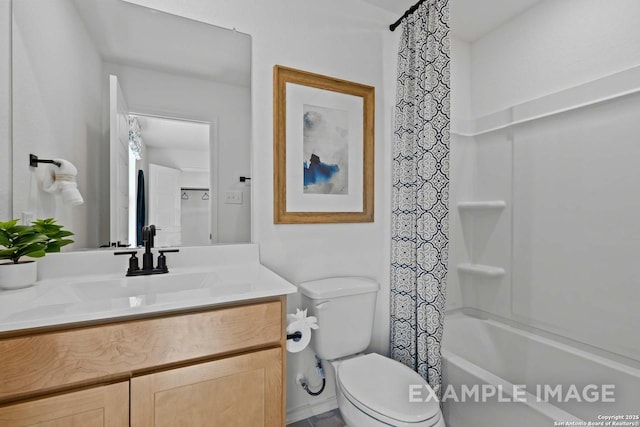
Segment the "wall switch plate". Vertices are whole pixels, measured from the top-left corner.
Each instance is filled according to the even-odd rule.
[[[228,204],[242,204],[243,202],[243,193],[240,191],[227,191],[225,194],[225,203]]]

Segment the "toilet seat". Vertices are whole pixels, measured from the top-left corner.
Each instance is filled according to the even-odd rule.
[[[374,353],[360,356],[346,360],[339,365],[337,372],[337,383],[347,399],[355,406],[372,417],[390,425],[423,427],[435,425],[441,419],[439,403],[432,399],[425,402],[428,395],[427,383],[421,376],[404,365],[391,359]],[[409,402],[410,385],[418,385],[420,402]]]

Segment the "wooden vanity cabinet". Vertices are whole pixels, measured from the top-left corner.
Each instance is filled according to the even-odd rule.
[[[244,304],[194,311],[65,329],[36,330],[31,333],[0,335],[0,426],[190,426],[283,426],[285,421],[285,298],[277,297]]]

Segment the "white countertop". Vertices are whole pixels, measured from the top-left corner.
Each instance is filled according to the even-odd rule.
[[[245,264],[221,265],[205,267],[176,267],[166,274],[125,278],[123,273],[94,275],[58,277],[40,280],[28,288],[0,292],[0,333],[40,327],[73,324],[90,321],[116,319],[121,317],[168,312],[295,293],[298,289],[292,284],[257,262],[249,262]]]

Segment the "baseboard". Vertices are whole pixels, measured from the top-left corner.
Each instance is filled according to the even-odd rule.
[[[337,408],[338,406],[336,396],[331,397],[313,404],[308,404],[297,408],[287,409],[286,418],[286,424],[292,423],[312,417]]]

